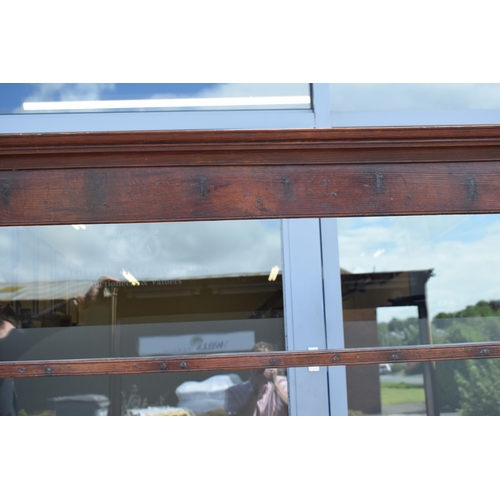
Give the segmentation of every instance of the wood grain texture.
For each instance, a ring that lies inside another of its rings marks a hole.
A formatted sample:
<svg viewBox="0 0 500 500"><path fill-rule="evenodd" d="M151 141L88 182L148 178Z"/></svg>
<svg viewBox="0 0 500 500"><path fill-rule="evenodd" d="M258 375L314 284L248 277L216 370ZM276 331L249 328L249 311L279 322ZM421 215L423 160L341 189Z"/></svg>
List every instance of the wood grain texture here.
<svg viewBox="0 0 500 500"><path fill-rule="evenodd" d="M146 222L270 218L327 217L472 213L492 213L500 211L500 126L477 127L431 127L257 131L193 131L10 135L0 136L0 225Z"/></svg>
<svg viewBox="0 0 500 500"><path fill-rule="evenodd" d="M470 359L489 359L500 358L500 342L488 343L431 345L423 346L344 349L338 350L225 354L138 358L118 358L74 360L21 361L0 363L0 378L29 378L36 377L141 374L205 371L220 371L245 370L263 368L283 368L317 366L360 365L390 363L444 361Z"/></svg>

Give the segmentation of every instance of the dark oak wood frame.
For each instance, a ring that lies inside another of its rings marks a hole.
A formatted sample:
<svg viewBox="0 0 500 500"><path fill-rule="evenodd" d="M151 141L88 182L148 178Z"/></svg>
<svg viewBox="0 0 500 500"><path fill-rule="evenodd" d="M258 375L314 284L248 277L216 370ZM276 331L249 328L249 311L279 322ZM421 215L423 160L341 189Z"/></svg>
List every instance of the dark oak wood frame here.
<svg viewBox="0 0 500 500"><path fill-rule="evenodd" d="M0 225L26 225L143 222L270 218L500 213L500 126L475 126L471 127L430 127L240 131L189 131L2 135L0 139ZM397 348L352 349L329 351L244 354L157 358L128 358L0 363L0 377L22 377L170 372L175 371L228 370L278 366L283 367L339 365L500 357L500 343L489 343Z"/></svg>
<svg viewBox="0 0 500 500"><path fill-rule="evenodd" d="M296 367L375 364L403 362L424 362L475 359L491 359L500 357L500 342L488 343L454 344L389 348L366 348L334 350L285 352L209 355L171 356L165 357L94 359L8 362L0 363L0 378L30 378L46 376L110 375L129 374L152 374L182 372L244 370L275 367L284 368Z"/></svg>

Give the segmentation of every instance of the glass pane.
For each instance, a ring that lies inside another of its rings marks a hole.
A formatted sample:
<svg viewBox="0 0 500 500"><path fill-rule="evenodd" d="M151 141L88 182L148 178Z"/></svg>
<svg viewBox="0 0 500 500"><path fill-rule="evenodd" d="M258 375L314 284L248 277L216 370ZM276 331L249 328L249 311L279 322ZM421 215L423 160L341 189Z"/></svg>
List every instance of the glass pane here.
<svg viewBox="0 0 500 500"><path fill-rule="evenodd" d="M221 110L270 109L310 109L310 95L309 84L245 84L215 83L183 84L150 84L96 83L94 84L0 84L0 114L43 113L141 111Z"/></svg>
<svg viewBox="0 0 500 500"><path fill-rule="evenodd" d="M500 264L499 243L500 215L347 218L339 220L339 241L345 341L345 347L365 347L500 341L500 284L494 271ZM348 400L351 413L384 414L391 411L384 406L399 403L393 396L397 388L406 388L404 405L410 413L418 408L429 413L461 413L464 405L460 387L474 387L460 380L471 380L476 370L465 368L477 362L447 362L445 363L398 364L347 367ZM496 362L481 364L493 372Z"/></svg>
<svg viewBox="0 0 500 500"><path fill-rule="evenodd" d="M331 108L334 126L430 125L498 123L500 119L500 84L412 84L408 83L398 84L387 83L381 84L330 84Z"/></svg>
<svg viewBox="0 0 500 500"><path fill-rule="evenodd" d="M380 379L376 380L376 370L364 373L353 371L348 378L349 389L349 416L378 415L424 416L428 414L426 403L426 390L422 363L416 363L409 366L402 364L382 365L378 367ZM437 382L437 399L439 403L439 414L445 416L500 416L500 359L474 360L439 362L434 363ZM362 394L367 398L367 402L362 402ZM371 401L372 410L368 407ZM378 405L378 409L373 409Z"/></svg>
<svg viewBox="0 0 500 500"><path fill-rule="evenodd" d="M89 225L0 228L0 242L4 257L0 265L0 357L1 361L178 355L285 349L280 226L279 221L221 221L153 224ZM18 379L15 384L18 395L17 408L31 414L57 410L53 405L72 409L97 404L90 397L98 394L103 409L108 403L110 414L146 412L147 406L154 405L158 413L165 413L165 407L189 410L193 413L226 412L225 390L238 401L229 401L230 414L242 411L238 405L253 397L253 403L244 410L251 413L288 414L286 373L258 372L188 373L146 376L53 378L44 380ZM4 380L1 385L3 413L12 412L12 381Z"/></svg>

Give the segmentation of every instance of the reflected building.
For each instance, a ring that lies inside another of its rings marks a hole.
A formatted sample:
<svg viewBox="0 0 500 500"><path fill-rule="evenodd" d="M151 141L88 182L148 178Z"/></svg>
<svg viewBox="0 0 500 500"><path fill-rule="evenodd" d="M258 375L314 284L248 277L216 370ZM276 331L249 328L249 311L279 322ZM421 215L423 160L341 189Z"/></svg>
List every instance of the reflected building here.
<svg viewBox="0 0 500 500"><path fill-rule="evenodd" d="M377 308L400 307L416 306L418 313L418 326L420 345L433 344L428 314L426 284L433 274L433 270L388 272L354 274L343 271L341 276L345 344L346 348L379 347L379 339L377 319ZM349 409L367 414L382 414L382 405L380 391L380 371L378 365L367 365L363 366L350 366L346 368L347 376L347 388ZM427 415L439 415L439 410L434 363L424 363L424 379L426 410Z"/></svg>
<svg viewBox="0 0 500 500"><path fill-rule="evenodd" d="M19 320L19 329L12 334L9 344L3 344L2 360L9 360L9 347L17 338L26 345L18 360L77 359L249 352L257 342L268 342L277 350L285 350L282 276L280 251L272 245L267 249L260 244L261 253L268 252L270 261L276 264L265 273L260 272L237 273L229 271L221 276L184 277L190 274L219 267L221 263L203 266L197 265L197 252L185 265L169 262L181 277L157 277L162 268L162 241L170 239L162 233L176 229L171 225L155 225L157 244L152 253L149 246L143 246L150 255L138 255L136 239L143 229L132 227L121 233L121 263L135 272L124 271L117 279L112 259L99 263L91 263L70 239L87 235L89 231L77 233L68 227L31 230L19 228L16 234L19 240L31 241L28 262L13 248L10 268L13 275L31 275L32 280L6 284L0 291L2 307L9 307ZM156 407L158 412L177 412L192 409L179 407L178 389L187 382L203 382L226 373L187 372L162 375L129 375L110 377L65 377L46 379L19 379L15 381L19 408L29 414L42 414L57 411L64 415L73 410L81 413L84 404L99 404L100 415L105 409L102 397L109 401L109 414L116 415ZM189 404L199 412L203 410L225 414L224 399L219 397L220 407L212 407L215 401L200 403L201 394L195 398L192 391ZM185 252L203 242L206 226L183 226L197 242L183 247ZM68 279L73 275L84 274L96 267L109 272L97 281ZM231 373L227 382L231 385L249 378L249 371ZM154 269L157 275L154 279L136 273L146 259L148 270ZM213 232L223 235L226 223L210 223ZM280 227L275 224L264 224L264 231L272 235ZM221 259L232 249L219 245L217 258ZM48 240L57 233L64 236L64 242L56 240L52 248ZM47 275L67 278L51 281L39 279ZM263 226L261 222L242 223L252 232L252 225ZM116 247L116 238L112 232L108 240ZM127 246L136 252L125 261L126 253L131 254ZM18 349L12 348L13 355L17 355Z"/></svg>

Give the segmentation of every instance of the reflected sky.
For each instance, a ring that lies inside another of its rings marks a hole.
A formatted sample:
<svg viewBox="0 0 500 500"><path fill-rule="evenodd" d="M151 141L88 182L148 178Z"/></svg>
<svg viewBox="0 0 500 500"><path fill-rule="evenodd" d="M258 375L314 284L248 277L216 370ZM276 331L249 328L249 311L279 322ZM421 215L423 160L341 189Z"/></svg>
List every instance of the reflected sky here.
<svg viewBox="0 0 500 500"><path fill-rule="evenodd" d="M497 278L496 272L500 265L500 214L488 215L468 215L355 218L339 219L339 243L341 268L352 273L395 271L408 271L434 269L434 276L428 280L427 289L429 313L432 317L441 312L452 312L460 310L481 300L500 300L500 282ZM408 317L408 311L398 308L381 308L377 313L380 320L385 321L393 317Z"/></svg>
<svg viewBox="0 0 500 500"><path fill-rule="evenodd" d="M200 98L235 97L290 96L309 96L309 84L249 84L207 83L185 84L181 83L171 84L126 84L122 83L68 84L45 83L43 84L0 84L0 114L19 113L25 113L22 107L23 102L75 101L149 99ZM258 109L279 108L309 108L309 105L277 105L259 105ZM212 107L209 109L234 109L225 105L224 107ZM249 109L248 105L241 109Z"/></svg>
<svg viewBox="0 0 500 500"><path fill-rule="evenodd" d="M500 84L385 84L330 84L330 93L333 112L392 111L443 110L467 110L500 109Z"/></svg>
<svg viewBox="0 0 500 500"><path fill-rule="evenodd" d="M5 286L18 283L39 281L95 280L102 276L109 276L122 280L122 269L140 280L155 279L183 279L199 277L269 273L272 267L277 265L281 268L281 238L279 221L215 221L203 222L102 225L87 225L85 229L76 230L71 226L8 227L0 228L0 250L4 257L0 262L0 283Z"/></svg>

